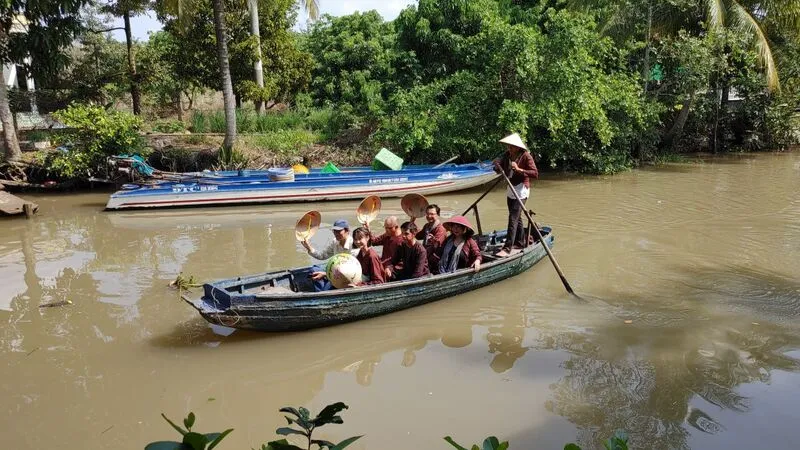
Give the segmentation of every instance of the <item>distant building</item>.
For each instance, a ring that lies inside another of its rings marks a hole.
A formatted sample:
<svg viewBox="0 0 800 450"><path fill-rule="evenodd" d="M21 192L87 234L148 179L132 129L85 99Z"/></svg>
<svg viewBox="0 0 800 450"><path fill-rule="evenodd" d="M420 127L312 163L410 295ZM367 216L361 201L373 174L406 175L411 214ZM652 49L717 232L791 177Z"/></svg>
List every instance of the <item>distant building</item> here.
<svg viewBox="0 0 800 450"><path fill-rule="evenodd" d="M26 66L31 66L32 60L28 57L23 60L21 64L4 64L3 70L5 86L11 91L19 93L23 95L27 94L28 102L16 102L18 108L12 108L12 111L15 115L18 129L31 128L39 126L46 125L46 120L39 115L35 95L35 81L26 69ZM27 19L23 15L18 15L12 23L11 33L27 33L28 27ZM25 106L20 107L18 103L24 103Z"/></svg>

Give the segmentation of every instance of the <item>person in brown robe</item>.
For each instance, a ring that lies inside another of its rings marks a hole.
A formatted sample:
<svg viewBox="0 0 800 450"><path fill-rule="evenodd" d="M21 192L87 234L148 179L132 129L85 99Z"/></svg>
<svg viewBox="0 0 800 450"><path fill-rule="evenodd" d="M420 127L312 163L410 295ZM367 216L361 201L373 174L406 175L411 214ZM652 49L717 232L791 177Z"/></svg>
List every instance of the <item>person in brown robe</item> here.
<svg viewBox="0 0 800 450"><path fill-rule="evenodd" d="M384 220L384 233L377 237L373 234L370 234L370 246L382 246L381 260L385 266L389 265L398 248L402 245L403 239L402 233L398 220L396 216L390 216ZM364 227L371 232L367 223Z"/></svg>
<svg viewBox="0 0 800 450"><path fill-rule="evenodd" d="M427 222L417 234L415 238L422 240L422 244L426 250L427 258L429 264L430 272L434 274L438 273L438 263L436 259L436 254L446 238L447 233L440 220L440 209L438 205L434 204L430 204L426 210L426 218Z"/></svg>
<svg viewBox="0 0 800 450"><path fill-rule="evenodd" d="M427 253L421 242L417 241L416 236L418 232L417 226L412 222L406 222L400 227L403 233L404 241L402 245L395 254L389 266L385 270L387 277L399 280L404 280L422 277L430 274L427 259Z"/></svg>
<svg viewBox="0 0 800 450"><path fill-rule="evenodd" d="M455 216L445 221L443 225L451 233L437 252L437 258L439 262L438 273L442 274L454 272L456 270L467 268L473 268L476 272L480 270L482 258L477 242L472 237L474 233L474 229L468 219L463 216Z"/></svg>
<svg viewBox="0 0 800 450"><path fill-rule="evenodd" d="M354 244L359 250L356 256L361 265L362 273L362 281L350 285L352 286L373 285L380 284L385 282L384 266L376 251L370 245L370 233L368 229L364 227L360 227L353 231L353 240Z"/></svg>

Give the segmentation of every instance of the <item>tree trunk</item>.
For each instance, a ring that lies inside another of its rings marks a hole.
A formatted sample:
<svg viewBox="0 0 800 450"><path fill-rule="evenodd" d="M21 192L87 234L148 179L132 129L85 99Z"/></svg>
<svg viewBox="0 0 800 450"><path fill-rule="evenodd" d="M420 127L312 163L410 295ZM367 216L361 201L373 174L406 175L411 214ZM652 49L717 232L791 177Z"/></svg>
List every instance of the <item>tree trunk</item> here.
<svg viewBox="0 0 800 450"><path fill-rule="evenodd" d="M675 142L679 139L681 135L689 114L691 106L695 97L696 93L692 92L683 102L681 111L670 129L664 137L663 144L665 148L669 148L673 146Z"/></svg>
<svg viewBox="0 0 800 450"><path fill-rule="evenodd" d="M228 51L225 32L226 30L224 19L224 7L223 0L212 0L214 16L214 25L217 42L217 52L223 95L226 130L222 148L227 152L231 151L235 142L236 133L235 99L234 97L229 65Z"/></svg>
<svg viewBox="0 0 800 450"><path fill-rule="evenodd" d="M10 109L9 102L8 92L5 81L4 65L0 63L0 91L0 122L2 122L3 134L4 159L7 161L15 161L21 159L21 152L13 120L13 116ZM0 36L0 42L4 43L8 41L2 38L6 36Z"/></svg>
<svg viewBox="0 0 800 450"><path fill-rule="evenodd" d="M261 47L259 24L258 5L258 0L247 0L251 18L251 32L256 41L256 60L254 63L254 69L256 82L259 88L263 90L264 86ZM264 103L260 98L255 101L256 112L261 115L265 113L265 107Z"/></svg>
<svg viewBox="0 0 800 450"><path fill-rule="evenodd" d="M130 81L130 89L132 100L133 112L136 116L141 114L141 99L138 76L136 71L135 56L133 48L132 36L130 20L130 11L126 10L123 14L127 51L128 65L128 69Z"/></svg>

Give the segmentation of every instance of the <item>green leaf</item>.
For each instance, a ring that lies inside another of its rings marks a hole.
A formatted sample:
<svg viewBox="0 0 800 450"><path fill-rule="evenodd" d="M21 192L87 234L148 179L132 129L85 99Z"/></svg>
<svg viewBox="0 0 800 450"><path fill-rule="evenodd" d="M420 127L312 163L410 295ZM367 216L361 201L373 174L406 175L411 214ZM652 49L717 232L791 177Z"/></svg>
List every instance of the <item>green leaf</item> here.
<svg viewBox="0 0 800 450"><path fill-rule="evenodd" d="M342 411L349 408L348 406L342 402L337 402L327 406L313 419L312 423L316 426L321 426L330 423L342 423L341 418L337 418L337 414Z"/></svg>
<svg viewBox="0 0 800 450"><path fill-rule="evenodd" d="M483 442L482 446L482 450L496 450L499 446L499 441L495 436L491 436L487 438Z"/></svg>
<svg viewBox="0 0 800 450"><path fill-rule="evenodd" d="M189 431L194 424L195 420L195 415L191 412L190 412L183 422L185 427L186 427Z"/></svg>
<svg viewBox="0 0 800 450"><path fill-rule="evenodd" d="M159 441L148 444L145 448L145 450L184 450L183 444L179 442L169 441Z"/></svg>
<svg viewBox="0 0 800 450"><path fill-rule="evenodd" d="M564 450L582 450L580 446L574 443L570 443L566 445L565 444Z"/></svg>
<svg viewBox="0 0 800 450"><path fill-rule="evenodd" d="M459 450L468 450L457 443L449 436L447 436L443 439L452 445L454 447Z"/></svg>
<svg viewBox="0 0 800 450"><path fill-rule="evenodd" d="M219 434L212 440L211 440L210 436L211 436L217 433L208 434L206 435L211 441L208 447L208 450L212 450L214 448L229 434L234 430L232 428L226 430Z"/></svg>
<svg viewBox="0 0 800 450"><path fill-rule="evenodd" d="M330 448L330 450L341 450L345 448L354 442L364 436L362 435L358 435L360 436L354 436L346 439L340 442L333 447Z"/></svg>
<svg viewBox="0 0 800 450"><path fill-rule="evenodd" d="M329 441L323 440L311 440L310 443L318 445L321 449L326 447L329 449L335 446L335 444Z"/></svg>
<svg viewBox="0 0 800 450"><path fill-rule="evenodd" d="M283 427L276 429L276 434L286 436L294 434L297 435L308 436L308 433L291 428L287 427Z"/></svg>
<svg viewBox="0 0 800 450"><path fill-rule="evenodd" d="M294 415L299 418L301 418L302 417L300 412L295 408L291 407L283 407L279 409L279 412L289 413Z"/></svg>
<svg viewBox="0 0 800 450"><path fill-rule="evenodd" d="M199 433L193 432L189 432L184 435L183 443L189 446L194 450L205 450L206 445L208 442L206 436Z"/></svg>
<svg viewBox="0 0 800 450"><path fill-rule="evenodd" d="M281 440L268 442L266 445L266 450L306 450L301 448L294 445L288 443L286 439Z"/></svg>
<svg viewBox="0 0 800 450"><path fill-rule="evenodd" d="M176 430L182 435L188 434L187 433L187 431L181 428L175 424L162 413L162 417Z"/></svg>

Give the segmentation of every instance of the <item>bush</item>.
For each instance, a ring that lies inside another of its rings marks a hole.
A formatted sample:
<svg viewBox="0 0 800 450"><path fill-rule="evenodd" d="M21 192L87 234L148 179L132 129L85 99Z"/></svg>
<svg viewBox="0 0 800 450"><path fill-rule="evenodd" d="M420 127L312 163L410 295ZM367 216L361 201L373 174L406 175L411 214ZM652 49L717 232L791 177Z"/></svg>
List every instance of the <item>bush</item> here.
<svg viewBox="0 0 800 450"><path fill-rule="evenodd" d="M60 136L61 142L68 144L64 149L38 156L39 161L43 163L51 176L61 179L70 179L97 175L104 169L107 157L118 154L144 153L144 142L139 133L142 123L139 118L126 112L108 111L100 106L73 104L67 108L56 112L52 115L70 128Z"/></svg>

